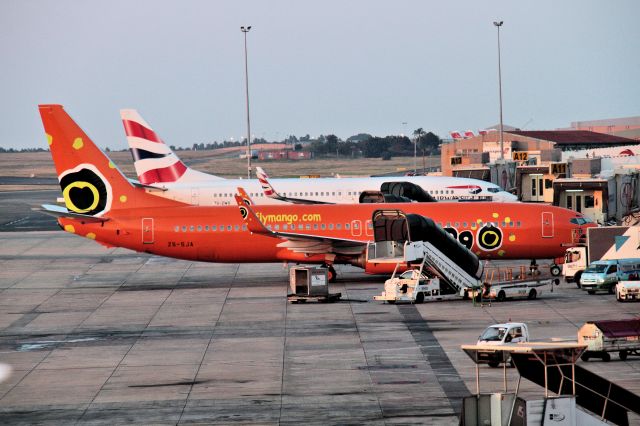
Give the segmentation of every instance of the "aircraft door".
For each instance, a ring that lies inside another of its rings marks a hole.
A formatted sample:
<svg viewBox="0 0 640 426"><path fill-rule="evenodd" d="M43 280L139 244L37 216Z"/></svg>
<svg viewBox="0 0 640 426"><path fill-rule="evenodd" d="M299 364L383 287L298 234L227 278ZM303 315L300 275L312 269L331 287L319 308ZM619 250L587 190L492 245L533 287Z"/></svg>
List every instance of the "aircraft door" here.
<svg viewBox="0 0 640 426"><path fill-rule="evenodd" d="M142 218L142 240L143 244L154 244L154 227L153 218Z"/></svg>
<svg viewBox="0 0 640 426"><path fill-rule="evenodd" d="M194 205L199 205L199 188L195 188L195 187L191 189L191 204Z"/></svg>
<svg viewBox="0 0 640 426"><path fill-rule="evenodd" d="M543 175L539 174L531 174L531 202L540 202L544 201L544 179Z"/></svg>
<svg viewBox="0 0 640 426"><path fill-rule="evenodd" d="M371 220L367 220L365 224L365 235L368 236L373 236L373 224Z"/></svg>
<svg viewBox="0 0 640 426"><path fill-rule="evenodd" d="M351 230L352 236L360 236L362 233L362 222L359 220L353 220L351 223Z"/></svg>
<svg viewBox="0 0 640 426"><path fill-rule="evenodd" d="M552 238L554 235L553 212L542 212L542 238Z"/></svg>

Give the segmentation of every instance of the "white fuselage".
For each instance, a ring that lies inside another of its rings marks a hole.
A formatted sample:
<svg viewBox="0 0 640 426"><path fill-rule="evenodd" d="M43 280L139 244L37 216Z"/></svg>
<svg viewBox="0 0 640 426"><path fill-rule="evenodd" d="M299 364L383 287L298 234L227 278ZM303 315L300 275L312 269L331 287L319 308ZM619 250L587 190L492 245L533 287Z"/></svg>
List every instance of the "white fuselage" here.
<svg viewBox="0 0 640 426"><path fill-rule="evenodd" d="M344 178L316 178L302 179L296 178L268 179L271 185L282 197L305 199L330 203L349 204L358 203L360 194L364 191L379 191L383 182L409 182L419 186L438 201L454 201L458 200L473 201L477 200L507 202L517 201L517 197L502 190L496 185L488 182L473 179L435 176L397 176L391 177ZM150 190L152 194L195 205L230 205L235 204L234 194L238 193L237 187L243 187L256 204L283 204L284 202L265 196L259 181L255 179L220 179L212 177L210 181L203 180L196 182L172 183L157 183L153 185L167 190L163 191Z"/></svg>

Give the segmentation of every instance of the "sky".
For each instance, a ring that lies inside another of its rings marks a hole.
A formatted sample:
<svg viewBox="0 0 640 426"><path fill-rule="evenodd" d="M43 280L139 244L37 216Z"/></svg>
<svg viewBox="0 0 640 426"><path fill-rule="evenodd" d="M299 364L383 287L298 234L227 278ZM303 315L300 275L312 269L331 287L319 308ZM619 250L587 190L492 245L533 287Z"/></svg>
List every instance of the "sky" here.
<svg viewBox="0 0 640 426"><path fill-rule="evenodd" d="M36 105L44 103L60 103L97 144L114 149L128 148L118 110L134 107L167 143L180 146L243 138L246 134L244 39L240 26L253 26L247 35L251 123L252 135L278 141L290 135L334 134L343 139L362 132L379 136L409 134L419 127L447 138L450 130L479 130L499 123L497 30L492 21L505 21L500 29L504 123L529 130L545 130L568 127L572 121L640 116L640 5L639 1L543 0L530 1L496 0L397 0L251 1L243 0L108 0L1 0L0 13L0 146L7 148L47 147Z"/></svg>

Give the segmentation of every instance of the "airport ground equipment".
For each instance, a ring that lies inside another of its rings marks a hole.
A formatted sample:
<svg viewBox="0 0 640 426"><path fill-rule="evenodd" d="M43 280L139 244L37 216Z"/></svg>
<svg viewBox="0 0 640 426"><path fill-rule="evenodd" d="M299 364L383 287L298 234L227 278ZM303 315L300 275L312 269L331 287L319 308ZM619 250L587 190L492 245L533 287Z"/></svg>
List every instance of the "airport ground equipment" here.
<svg viewBox="0 0 640 426"><path fill-rule="evenodd" d="M580 278L580 287L590 294L594 294L598 291L605 291L613 295L618 281L626 279L631 275L637 275L640 271L640 258L634 258L632 259L621 259L601 260L592 262L587 269L585 269Z"/></svg>
<svg viewBox="0 0 640 426"><path fill-rule="evenodd" d="M585 362L592 358L599 358L606 362L611 360L610 352L617 352L620 360L626 360L629 355L640 355L640 319L613 320L586 322L578 331L578 343L586 346L586 351L582 354L582 358Z"/></svg>
<svg viewBox="0 0 640 426"><path fill-rule="evenodd" d="M337 300L341 297L341 293L329 293L329 287L328 272L327 268L317 267L297 266L290 268L289 272L290 288L291 293L288 296L288 300L293 303L312 301L328 302Z"/></svg>
<svg viewBox="0 0 640 426"><path fill-rule="evenodd" d="M539 425L593 426L611 424L629 426L628 412L640 414L640 397L575 363L585 349L585 345L573 343L560 343L530 342L523 343L496 345L462 345L462 350L475 362L476 382L476 394L465 398L459 424L466 426ZM480 393L480 366L483 362L478 356L489 348L503 353L504 359L511 358L519 374L514 393L508 393L506 366L503 375L503 388L501 393ZM520 384L523 377L544 388L544 397L536 399L530 397L524 398L519 395Z"/></svg>
<svg viewBox="0 0 640 426"><path fill-rule="evenodd" d="M567 249L565 253L565 260L562 266L562 274L567 282L575 282L580 288L580 279L585 269L594 261L601 260L636 258L640 257L640 226L610 226L608 227L597 227L587 228L585 238L581 239L579 235L575 236L576 245Z"/></svg>
<svg viewBox="0 0 640 426"><path fill-rule="evenodd" d="M620 302L629 301L640 301L640 279L627 279L617 282L615 290L616 296L616 300Z"/></svg>
<svg viewBox="0 0 640 426"><path fill-rule="evenodd" d="M479 279L482 275L483 267L476 255L431 220L419 215L405 215L395 211L380 211L374 219L374 232L375 242L369 245L367 252L367 262L378 263L395 263L397 272L401 266L410 268L409 273L397 277L395 272L392 278L385 283L385 291L374 299L391 302L400 301L421 302L427 300L438 300L444 295L456 294L464 297L471 289L479 287L481 283Z"/></svg>
<svg viewBox="0 0 640 426"><path fill-rule="evenodd" d="M501 346L510 343L520 343L529 342L530 338L528 328L525 323L510 322L508 323L493 324L486 328L478 338L477 345L491 347L485 351L478 351L477 358L477 363L485 363L494 368L498 367L500 363L506 364L511 362L510 358L504 358L504 351L492 349L497 346Z"/></svg>

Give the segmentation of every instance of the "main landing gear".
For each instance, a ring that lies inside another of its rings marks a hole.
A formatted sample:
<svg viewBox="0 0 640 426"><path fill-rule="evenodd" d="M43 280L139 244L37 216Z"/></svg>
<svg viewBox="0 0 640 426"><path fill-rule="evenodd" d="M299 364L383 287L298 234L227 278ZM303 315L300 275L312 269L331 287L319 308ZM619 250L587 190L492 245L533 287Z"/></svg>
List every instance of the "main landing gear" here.
<svg viewBox="0 0 640 426"><path fill-rule="evenodd" d="M332 264L324 264L321 266L328 269L328 282L331 283L335 283L337 280L337 273Z"/></svg>

